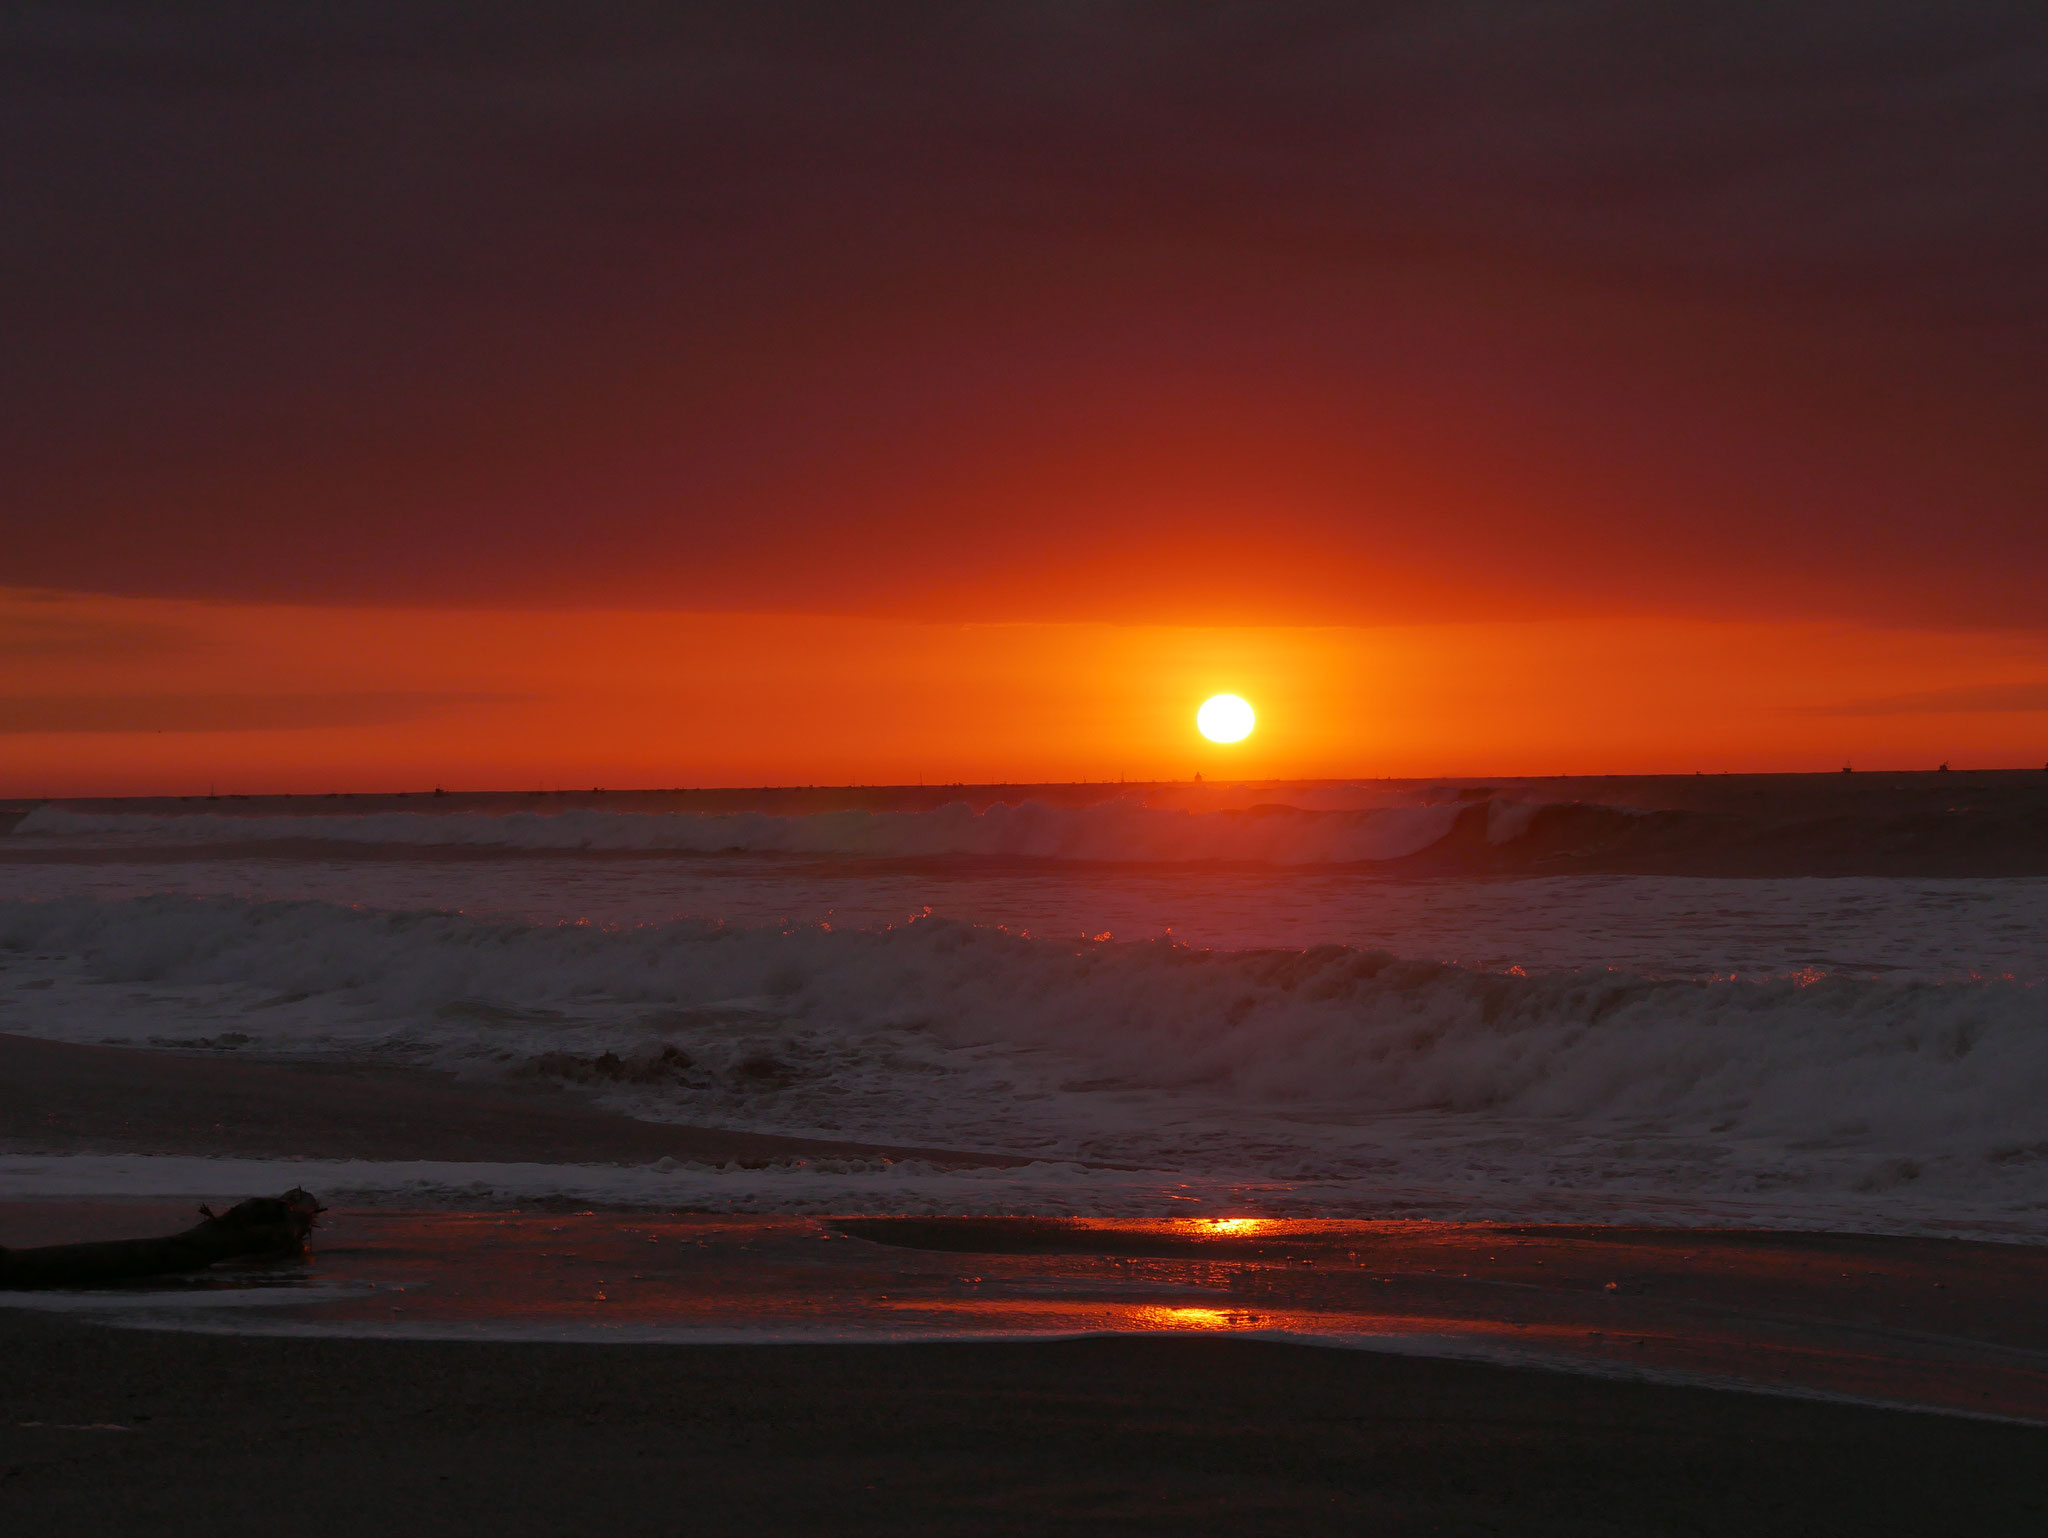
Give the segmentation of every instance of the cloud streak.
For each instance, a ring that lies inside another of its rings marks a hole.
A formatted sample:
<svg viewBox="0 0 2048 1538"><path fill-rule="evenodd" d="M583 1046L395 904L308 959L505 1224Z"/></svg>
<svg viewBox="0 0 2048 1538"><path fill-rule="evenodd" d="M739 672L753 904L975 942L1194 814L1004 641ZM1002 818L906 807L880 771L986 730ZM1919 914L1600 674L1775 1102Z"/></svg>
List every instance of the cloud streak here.
<svg viewBox="0 0 2048 1538"><path fill-rule="evenodd" d="M1857 717L1935 714L2019 713L2048 713L2048 681L1951 688L1852 701L1813 709L1812 714Z"/></svg>
<svg viewBox="0 0 2048 1538"><path fill-rule="evenodd" d="M97 694L0 697L0 734L277 732L316 729L381 727L439 716L471 706L515 702L522 696L478 693L368 692L324 694Z"/></svg>
<svg viewBox="0 0 2048 1538"><path fill-rule="evenodd" d="M124 661L144 657L173 657L198 647L201 638L176 626L132 621L114 621L57 610L54 599L48 612L39 612L34 599L24 601L0 591L0 663L91 663Z"/></svg>

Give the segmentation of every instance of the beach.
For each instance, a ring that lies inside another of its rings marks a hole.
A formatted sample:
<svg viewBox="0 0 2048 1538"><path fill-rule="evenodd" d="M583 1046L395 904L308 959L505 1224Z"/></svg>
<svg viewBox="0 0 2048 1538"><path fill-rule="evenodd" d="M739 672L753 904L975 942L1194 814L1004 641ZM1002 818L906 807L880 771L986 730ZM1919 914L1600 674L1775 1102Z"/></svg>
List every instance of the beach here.
<svg viewBox="0 0 2048 1538"><path fill-rule="evenodd" d="M10 1533L298 1531L1110 1532L2035 1533L2048 1518L2048 1248L2038 1032L2046 887L2010 869L2008 832L2034 817L2034 780L1910 784L1617 782L1581 803L1562 786L1299 784L1133 797L1073 786L1027 801L920 791L449 801L87 804L26 812L0 846L0 1246L169 1234L196 1209L303 1186L327 1205L306 1256L109 1289L0 1294L0 1509Z"/></svg>
<svg viewBox="0 0 2048 1538"><path fill-rule="evenodd" d="M2033 1533L2048 1514L2048 1250L2021 1245L1723 1230L1241 1220L797 1219L585 1209L446 1197L434 1211L358 1205L327 1213L306 1259L148 1286L0 1297L0 1511L10 1533L209 1533L302 1532L467 1532L1234 1533L1248 1530L1485 1533ZM426 1159L642 1159L662 1149L741 1159L907 1156L632 1122L555 1092L489 1091L391 1070L376 1074L0 1038L0 1148L78 1162L143 1147L146 1165L273 1176ZM19 1246L166 1232L190 1222L189 1202L49 1198L0 1200L0 1241Z"/></svg>
<svg viewBox="0 0 2048 1538"><path fill-rule="evenodd" d="M4 19L6 572L0 575L0 1536L1016 1535L2048 1535L2048 180L2048 5L979 4L163 6L23 0Z"/></svg>

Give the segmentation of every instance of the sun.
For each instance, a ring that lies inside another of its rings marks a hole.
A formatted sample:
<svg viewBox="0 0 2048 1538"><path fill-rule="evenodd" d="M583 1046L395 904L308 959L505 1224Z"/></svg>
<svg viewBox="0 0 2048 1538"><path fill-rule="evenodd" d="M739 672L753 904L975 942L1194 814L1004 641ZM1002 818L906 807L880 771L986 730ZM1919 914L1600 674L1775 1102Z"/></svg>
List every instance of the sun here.
<svg viewBox="0 0 2048 1538"><path fill-rule="evenodd" d="M1201 734L1213 742L1230 743L1241 741L1252 732L1255 722L1255 714L1250 704L1241 697L1231 694L1219 694L1205 701L1197 711L1196 724Z"/></svg>

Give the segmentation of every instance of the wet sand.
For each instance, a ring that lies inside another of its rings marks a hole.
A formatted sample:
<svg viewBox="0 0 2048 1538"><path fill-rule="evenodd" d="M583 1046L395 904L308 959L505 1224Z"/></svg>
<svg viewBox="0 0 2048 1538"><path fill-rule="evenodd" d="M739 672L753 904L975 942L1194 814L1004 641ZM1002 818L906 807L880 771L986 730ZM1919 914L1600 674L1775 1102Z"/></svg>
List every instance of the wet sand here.
<svg viewBox="0 0 2048 1538"><path fill-rule="evenodd" d="M0 1523L10 1535L471 1534L1481 1534L2038 1534L2048 1526L2048 1430L1783 1399L1250 1341L1189 1337L909 1346L644 1347L247 1338L112 1330L0 1309Z"/></svg>
<svg viewBox="0 0 2048 1538"><path fill-rule="evenodd" d="M471 1087L417 1071L280 1063L135 1048L82 1046L0 1033L0 1152L43 1153L109 1152L368 1159L644 1164L669 1156L681 1161L760 1163L793 1158L916 1158L947 1167L1020 1165L1027 1160L994 1154L859 1144L646 1122L590 1109L562 1090Z"/></svg>
<svg viewBox="0 0 2048 1538"><path fill-rule="evenodd" d="M1836 1398L2048 1424L2048 1248L1938 1239L1748 1231L1393 1221L1205 1219L834 1218L633 1211L402 1211L359 1209L326 1213L307 1257L277 1266L227 1265L193 1278L104 1290L0 1294L5 1301L112 1323L216 1332L643 1343L918 1342L1116 1333L1289 1338L1380 1351ZM0 1202L0 1242L18 1247L173 1232L192 1221L190 1204L42 1200Z"/></svg>

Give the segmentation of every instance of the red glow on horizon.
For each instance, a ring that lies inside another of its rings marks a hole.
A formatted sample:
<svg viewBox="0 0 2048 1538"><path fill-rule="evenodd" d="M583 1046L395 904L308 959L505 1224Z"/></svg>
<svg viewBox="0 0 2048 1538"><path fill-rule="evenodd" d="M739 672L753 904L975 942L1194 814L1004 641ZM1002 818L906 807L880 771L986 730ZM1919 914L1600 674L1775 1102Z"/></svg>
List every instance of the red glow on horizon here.
<svg viewBox="0 0 2048 1538"><path fill-rule="evenodd" d="M2048 755L2048 651L2003 632L1903 632L1659 620L1358 628L916 624L822 617L580 612L317 609L45 598L0 603L0 624L18 639L0 719L0 795L184 793L581 786L976 783L1530 775L2036 763ZM1192 728L1194 705L1224 691L1257 701L1258 729L1240 743L1209 745Z"/></svg>

